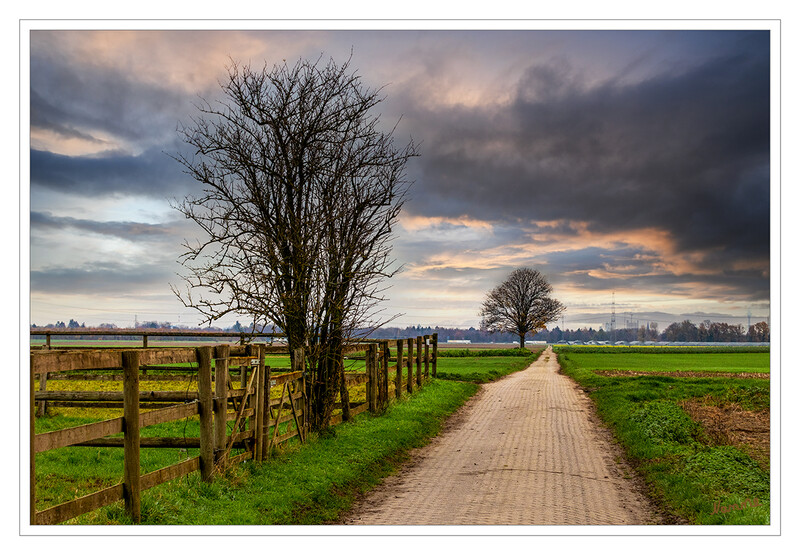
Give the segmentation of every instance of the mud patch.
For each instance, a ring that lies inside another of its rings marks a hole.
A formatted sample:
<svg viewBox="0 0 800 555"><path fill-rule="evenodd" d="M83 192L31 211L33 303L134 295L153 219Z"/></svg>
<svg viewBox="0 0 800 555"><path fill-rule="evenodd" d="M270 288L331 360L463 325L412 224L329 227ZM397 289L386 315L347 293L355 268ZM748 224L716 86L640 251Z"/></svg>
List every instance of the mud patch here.
<svg viewBox="0 0 800 555"><path fill-rule="evenodd" d="M769 471L770 463L770 410L754 411L743 410L738 405L718 406L714 405L703 399L690 399L680 402L681 406L696 422L700 423L709 441L716 445L731 445L745 452L755 460L763 470Z"/></svg>
<svg viewBox="0 0 800 555"><path fill-rule="evenodd" d="M641 371L619 370L592 370L595 374L608 377L627 377L650 376L678 377L683 378L738 378L761 379L770 379L770 373L743 372L739 373L727 372L705 372L683 371Z"/></svg>

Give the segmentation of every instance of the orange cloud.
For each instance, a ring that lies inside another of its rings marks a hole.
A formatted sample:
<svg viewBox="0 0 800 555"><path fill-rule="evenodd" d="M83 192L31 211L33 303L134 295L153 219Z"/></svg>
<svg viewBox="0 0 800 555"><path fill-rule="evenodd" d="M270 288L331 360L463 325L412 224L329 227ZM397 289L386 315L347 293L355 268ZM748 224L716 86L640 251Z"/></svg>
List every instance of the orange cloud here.
<svg viewBox="0 0 800 555"><path fill-rule="evenodd" d="M427 229L431 229L442 224L449 224L455 226L459 226L491 232L493 228L491 223L466 216L456 217L431 217L415 215L408 215L402 212L399 218L399 223L408 231L415 232Z"/></svg>
<svg viewBox="0 0 800 555"><path fill-rule="evenodd" d="M412 279L424 279L430 276L430 272L451 268L472 268L480 270L535 264L546 261L548 254L575 251L591 248L614 250L627 247L646 250L636 255L635 259L643 261L649 269L643 273L630 273L640 266L625 263L617 264L610 262L599 267L580 270L579 273L599 279L621 278L666 275L710 275L715 271L701 267L701 263L709 253L705 251L679 252L674 237L666 230L655 228L644 228L626 231L602 232L590 229L588 222L555 220L534 222L535 226L527 236L531 240L501 245L486 249L468 249L460 252L438 253L408 265L406 276ZM406 230L413 232L423 232L443 223L461 226L473 232L493 233L492 223L464 217L454 218L413 216L403 218L401 222ZM687 291L693 286L685 284L681 286L675 286L675 290Z"/></svg>

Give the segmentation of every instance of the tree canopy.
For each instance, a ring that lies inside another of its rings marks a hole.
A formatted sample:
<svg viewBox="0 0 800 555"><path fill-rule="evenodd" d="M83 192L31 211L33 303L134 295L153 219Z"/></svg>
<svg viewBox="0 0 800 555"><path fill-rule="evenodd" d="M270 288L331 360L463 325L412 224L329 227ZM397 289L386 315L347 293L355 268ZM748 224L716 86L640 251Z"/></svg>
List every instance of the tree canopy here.
<svg viewBox="0 0 800 555"><path fill-rule="evenodd" d="M402 148L394 145L392 128L384 130L373 110L384 98L379 90L366 87L346 63L300 60L291 67L288 63L257 69L231 62L227 80L221 84L224 99L213 103L203 101L198 107L200 115L180 131L185 142L193 148L192 154L175 157L203 187L203 193L177 202L174 207L200 226L203 236L197 243L186 242L182 263L187 270L185 290L172 288L185 305L198 309L209 323L227 314L248 315L259 328L275 324L286 334L290 349L305 348L310 379L310 395L315 428L326 425L343 372L338 367L342 343L351 331L372 323L373 309L382 298L381 281L394 273L391 252L392 227L402 207L410 184L405 175L406 162L418 153L412 140Z"/></svg>
<svg viewBox="0 0 800 555"><path fill-rule="evenodd" d="M539 271L525 267L514 270L506 280L488 293L480 311L481 328L493 332L511 332L519 337L520 348L524 348L526 335L544 329L546 324L557 319L565 309L564 305L550 296L553 288Z"/></svg>

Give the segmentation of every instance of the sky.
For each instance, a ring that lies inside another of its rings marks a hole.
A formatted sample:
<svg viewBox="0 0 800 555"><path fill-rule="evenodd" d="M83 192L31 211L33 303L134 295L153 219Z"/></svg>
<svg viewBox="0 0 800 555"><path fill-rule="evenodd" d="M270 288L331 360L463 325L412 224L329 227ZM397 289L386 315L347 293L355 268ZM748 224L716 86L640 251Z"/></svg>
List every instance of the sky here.
<svg viewBox="0 0 800 555"><path fill-rule="evenodd" d="M33 30L30 35L29 73L30 125L30 322L40 325L73 318L88 325L112 323L122 327L153 320L193 326L200 315L178 302L169 285L181 286L181 243L199 234L169 203L199 190L170 155L187 151L176 130L197 115L197 99L216 100L230 60L260 66L306 59L350 60L368 87L385 87L380 119L402 145L412 137L422 153L408 164L408 175L414 182L396 228L393 254L402 270L388 282L386 315L400 314L391 325L478 326L480 306L487 292L518 266L540 269L553 286L553 295L568 307L563 319L551 325L599 327L610 320L613 297L618 325L628 319L665 325L681 319L741 322L765 320L770 313L772 174L770 134L770 34L763 30L655 30L572 31L538 30L317 30L299 31ZM228 327L237 319L230 316L215 324Z"/></svg>

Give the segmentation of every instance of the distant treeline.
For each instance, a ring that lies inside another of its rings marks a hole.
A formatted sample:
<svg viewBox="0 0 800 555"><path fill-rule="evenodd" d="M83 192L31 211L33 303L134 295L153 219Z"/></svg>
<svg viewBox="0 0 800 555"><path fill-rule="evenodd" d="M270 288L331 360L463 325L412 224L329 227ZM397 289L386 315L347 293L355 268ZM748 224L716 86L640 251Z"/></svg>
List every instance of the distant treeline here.
<svg viewBox="0 0 800 555"><path fill-rule="evenodd" d="M564 341L602 341L615 342L619 341L628 342L634 341L699 342L713 342L717 343L738 342L770 342L770 332L769 325L765 322L760 322L752 325L746 330L741 324L735 325L722 322L714 322L706 321L696 325L687 319L682 322L670 324L663 332L659 332L656 326L642 326L637 329L633 328L608 331L602 329L596 330L584 328L577 330L561 330L557 327L538 333L533 339L554 343Z"/></svg>
<svg viewBox="0 0 800 555"><path fill-rule="evenodd" d="M759 322L750 326L746 331L742 325L705 321L697 326L688 320L678 323L673 323L661 332L653 325L609 331L602 329L587 328L562 330L557 326L550 330L544 330L527 339L552 343L566 341L616 341L720 342L770 342L770 330L767 322ZM467 329L417 325L404 327L385 327L375 330L361 330L356 336L377 339L397 339L437 333L441 343L450 340L468 340L473 343L517 343L518 337L511 333L492 333L472 327ZM232 326L225 328L216 327L192 328L175 326L168 322L152 322L143 322L133 329L151 332L166 331L180 331L250 333L254 332L252 324L245 326L237 322ZM68 323L60 322L43 326L32 325L30 330L86 330L89 337L92 330L131 330L131 328L119 328L113 324L103 324L89 328L71 318ZM269 325L265 330L257 329L258 333L280 332L278 328ZM162 339L186 340L192 338L180 337L170 338L166 337Z"/></svg>
<svg viewBox="0 0 800 555"><path fill-rule="evenodd" d="M584 328L572 330L568 329L562 330L557 326L550 330L544 330L526 339L551 343L565 341L621 341L716 342L768 342L770 338L769 325L765 322L760 322L750 326L746 331L742 325L733 325L722 322L713 322L707 321L698 325L687 320L671 324L661 333L655 325L609 331L602 329ZM467 329L440 327L409 326L405 328L389 327L376 330L369 334L369 338L382 339L392 339L437 333L441 343L450 340L468 340L474 343L515 343L519 341L516 335L509 333L492 333L471 327Z"/></svg>

